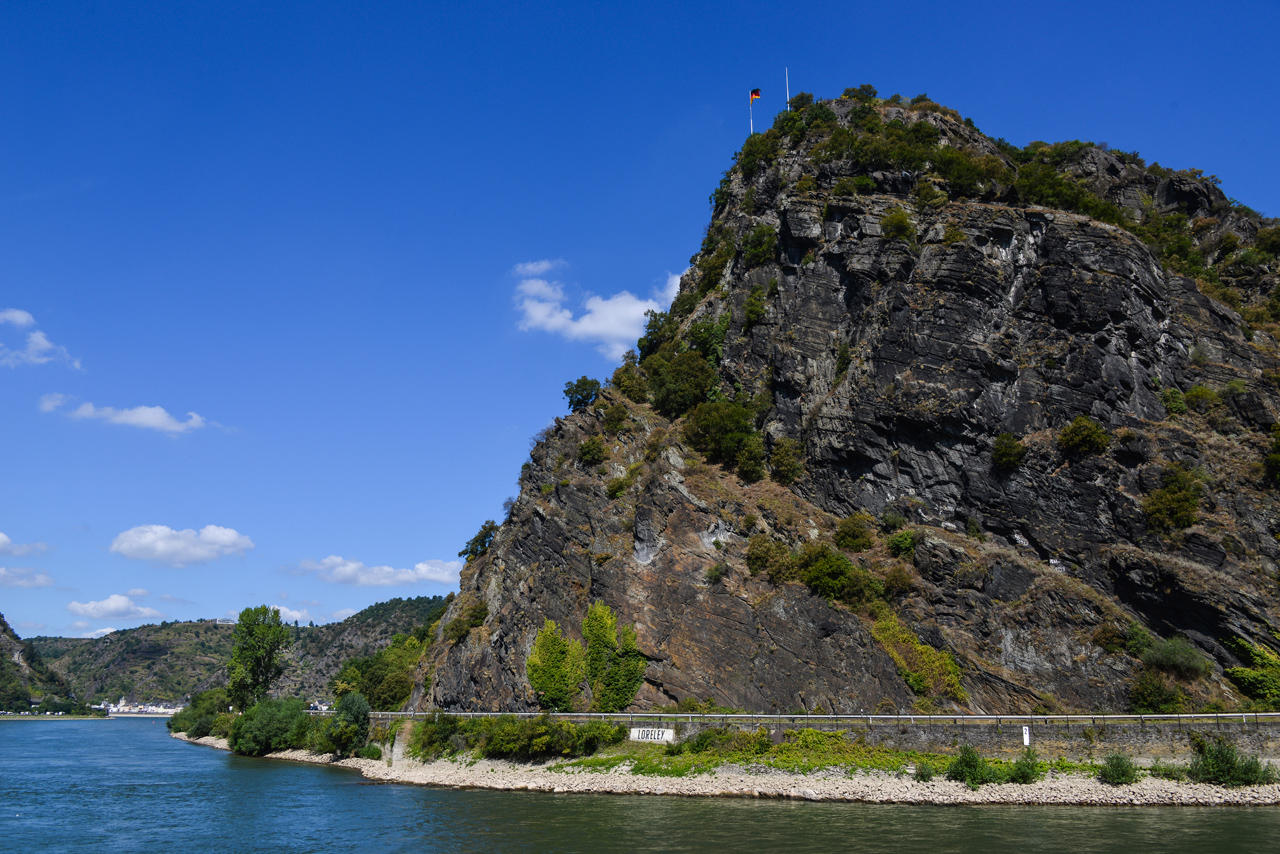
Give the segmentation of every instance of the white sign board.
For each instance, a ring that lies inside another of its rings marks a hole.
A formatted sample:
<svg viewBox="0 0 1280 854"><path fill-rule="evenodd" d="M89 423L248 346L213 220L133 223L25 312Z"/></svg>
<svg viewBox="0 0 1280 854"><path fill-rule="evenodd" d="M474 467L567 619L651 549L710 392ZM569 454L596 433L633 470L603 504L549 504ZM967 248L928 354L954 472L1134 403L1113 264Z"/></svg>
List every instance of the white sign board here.
<svg viewBox="0 0 1280 854"><path fill-rule="evenodd" d="M667 744L674 743L675 739L674 729L666 728L640 727L631 727L630 732L630 740L635 741Z"/></svg>
<svg viewBox="0 0 1280 854"><path fill-rule="evenodd" d="M1030 730L1029 726L1023 726L1022 729L1024 746L1030 746Z"/></svg>

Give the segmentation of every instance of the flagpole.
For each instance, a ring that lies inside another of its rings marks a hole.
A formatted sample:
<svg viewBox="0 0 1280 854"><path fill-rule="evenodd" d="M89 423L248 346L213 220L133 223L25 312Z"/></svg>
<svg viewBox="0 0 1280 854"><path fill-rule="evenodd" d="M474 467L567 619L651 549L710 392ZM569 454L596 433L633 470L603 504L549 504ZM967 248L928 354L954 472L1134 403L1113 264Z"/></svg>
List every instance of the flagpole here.
<svg viewBox="0 0 1280 854"><path fill-rule="evenodd" d="M753 114L753 98L752 99L749 93L749 135L754 135Z"/></svg>
<svg viewBox="0 0 1280 854"><path fill-rule="evenodd" d="M789 80L789 68L784 67L785 83L787 110L790 111Z"/></svg>

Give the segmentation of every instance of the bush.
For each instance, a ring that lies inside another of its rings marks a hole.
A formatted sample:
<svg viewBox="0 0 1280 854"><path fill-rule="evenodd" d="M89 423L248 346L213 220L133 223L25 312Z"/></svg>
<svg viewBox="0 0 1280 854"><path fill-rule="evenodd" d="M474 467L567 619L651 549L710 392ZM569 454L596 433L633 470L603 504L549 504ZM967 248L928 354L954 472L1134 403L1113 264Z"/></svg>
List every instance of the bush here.
<svg viewBox="0 0 1280 854"><path fill-rule="evenodd" d="M1188 470L1176 463L1166 468L1162 476L1162 486L1148 495L1143 502L1143 508L1149 527L1155 530L1165 532L1184 529L1196 523L1200 497L1203 492L1203 486L1195 472Z"/></svg>
<svg viewBox="0 0 1280 854"><path fill-rule="evenodd" d="M258 756L295 747L294 730L305 731L308 717L301 699L271 700L267 699L252 706L233 723L230 738L230 747L236 754Z"/></svg>
<svg viewBox="0 0 1280 854"><path fill-rule="evenodd" d="M1130 699L1132 710L1140 714L1177 714L1183 712L1186 699L1181 689L1160 672L1150 669L1144 669L1135 680L1130 690Z"/></svg>
<svg viewBox="0 0 1280 854"><path fill-rule="evenodd" d="M775 442L770 458L771 475L774 481L782 485L790 485L803 476L804 472L803 453L799 444L794 440L787 438L782 438Z"/></svg>
<svg viewBox="0 0 1280 854"><path fill-rule="evenodd" d="M577 380L566 383L563 392L568 402L569 410L575 413L584 411L597 399L600 389L600 382L584 375Z"/></svg>
<svg viewBox="0 0 1280 854"><path fill-rule="evenodd" d="M192 695L187 705L180 711L168 719L166 726L172 732L181 732L192 738L200 738L212 733L216 721L219 716L228 712L230 702L225 688L215 688Z"/></svg>
<svg viewBox="0 0 1280 854"><path fill-rule="evenodd" d="M1143 663L1148 667L1186 679L1192 679L1207 676L1212 668L1211 664L1196 648L1183 638L1177 637L1156 642L1142 657Z"/></svg>
<svg viewBox="0 0 1280 854"><path fill-rule="evenodd" d="M609 432L615 434L621 431L627 422L629 414L627 407L621 403L614 403L606 409L603 424L604 428Z"/></svg>
<svg viewBox="0 0 1280 854"><path fill-rule="evenodd" d="M743 246L743 261L747 269L761 266L770 263L775 259L777 248L777 234L774 228L766 223L756 226L745 238Z"/></svg>
<svg viewBox="0 0 1280 854"><path fill-rule="evenodd" d="M591 754L602 746L619 743L626 737L627 727L598 721L580 725L552 719L545 715L537 718L519 719L510 715L462 720L440 712L414 726L406 753L423 761L473 748L482 757L527 761L552 757L571 757Z"/></svg>
<svg viewBox="0 0 1280 854"><path fill-rule="evenodd" d="M699 404L688 415L684 428L684 436L692 446L705 454L710 462L733 465L747 437L753 430L753 414L747 407L726 400Z"/></svg>
<svg viewBox="0 0 1280 854"><path fill-rule="evenodd" d="M1017 437L1007 432L1002 432L995 439L992 455L992 465L999 472L1012 472L1020 466L1028 450Z"/></svg>
<svg viewBox="0 0 1280 854"><path fill-rule="evenodd" d="M792 576L796 570L790 553L786 546L766 534L756 534L749 538L745 555L746 565L753 576L762 573L767 574L771 582L778 583Z"/></svg>
<svg viewBox="0 0 1280 854"><path fill-rule="evenodd" d="M766 312L765 294L763 288L758 285L752 288L744 304L744 319L743 324L744 332L749 332L753 327L764 319Z"/></svg>
<svg viewBox="0 0 1280 854"><path fill-rule="evenodd" d="M1110 754L1098 772L1097 778L1100 782L1115 786L1135 783L1138 778L1138 771L1135 765L1128 757L1121 754Z"/></svg>
<svg viewBox="0 0 1280 854"><path fill-rule="evenodd" d="M361 758L375 760L380 760L382 757L382 750L378 745L372 744L368 744L358 750L356 755Z"/></svg>
<svg viewBox="0 0 1280 854"><path fill-rule="evenodd" d="M1217 406L1222 402L1218 393L1212 389L1202 385L1194 385L1184 394L1185 405L1196 412L1204 413Z"/></svg>
<svg viewBox="0 0 1280 854"><path fill-rule="evenodd" d="M1005 776L1005 780L1010 783L1021 784L1029 784L1038 781L1043 775L1036 752L1028 745L1023 753L1009 768Z"/></svg>
<svg viewBox="0 0 1280 854"><path fill-rule="evenodd" d="M880 223L882 234L886 239L912 242L916 241L916 231L906 211L900 207L894 207L882 217Z"/></svg>
<svg viewBox="0 0 1280 854"><path fill-rule="evenodd" d="M919 782L929 782L935 777L935 770L930 763L922 761L916 765L914 773L914 779Z"/></svg>
<svg viewBox="0 0 1280 854"><path fill-rule="evenodd" d="M901 512L891 509L886 509L881 517L880 526L882 533L891 533L903 527L907 524L908 520Z"/></svg>
<svg viewBox="0 0 1280 854"><path fill-rule="evenodd" d="M607 457L607 451L600 437L593 436L579 443L576 454L576 459L583 466L593 466L602 463Z"/></svg>
<svg viewBox="0 0 1280 854"><path fill-rule="evenodd" d="M710 585L715 585L728 576L730 571L729 565L721 560L706 570L705 575L706 582Z"/></svg>
<svg viewBox="0 0 1280 854"><path fill-rule="evenodd" d="M1098 422L1088 416L1080 415L1061 431L1056 441L1063 454L1069 457L1079 457L1101 453L1106 450L1110 442L1110 436Z"/></svg>
<svg viewBox="0 0 1280 854"><path fill-rule="evenodd" d="M1176 415L1185 413L1187 410L1187 405L1184 394L1177 388L1170 387L1161 391L1161 401L1168 415Z"/></svg>
<svg viewBox="0 0 1280 854"><path fill-rule="evenodd" d="M805 544L794 557L792 565L799 578L814 594L855 605L883 596L883 584L864 568L856 566L846 557L823 543L811 542Z"/></svg>
<svg viewBox="0 0 1280 854"><path fill-rule="evenodd" d="M470 606L462 615L446 624L443 636L453 644L459 643L470 633L471 629L481 626L488 617L488 609L486 604L481 603Z"/></svg>
<svg viewBox="0 0 1280 854"><path fill-rule="evenodd" d="M858 552L864 551L872 547L874 540L870 529L874 521L867 513L856 513L841 520L838 524L834 538L834 542L838 547L847 551Z"/></svg>
<svg viewBox="0 0 1280 854"><path fill-rule="evenodd" d="M1198 734L1192 734L1192 745L1195 755L1187 769L1187 776L1192 782L1209 783L1228 787L1269 784L1278 781L1275 769L1270 765L1263 766L1258 757L1244 757L1240 755L1235 745L1221 736L1208 740Z"/></svg>
<svg viewBox="0 0 1280 854"><path fill-rule="evenodd" d="M1000 776L992 766L983 759L971 745L963 745L947 769L946 776L948 780L965 783L968 788L975 790L982 784L1000 782Z"/></svg>
<svg viewBox="0 0 1280 854"><path fill-rule="evenodd" d="M677 418L707 398L708 393L717 378L715 370L703 356L694 351L686 351L668 360L661 354L655 354L644 361L643 367L649 381L653 404L660 413L669 418Z"/></svg>
<svg viewBox="0 0 1280 854"><path fill-rule="evenodd" d="M911 557L914 553L916 542L916 536L914 531L907 529L902 529L891 535L886 541L886 545L890 554L896 557Z"/></svg>

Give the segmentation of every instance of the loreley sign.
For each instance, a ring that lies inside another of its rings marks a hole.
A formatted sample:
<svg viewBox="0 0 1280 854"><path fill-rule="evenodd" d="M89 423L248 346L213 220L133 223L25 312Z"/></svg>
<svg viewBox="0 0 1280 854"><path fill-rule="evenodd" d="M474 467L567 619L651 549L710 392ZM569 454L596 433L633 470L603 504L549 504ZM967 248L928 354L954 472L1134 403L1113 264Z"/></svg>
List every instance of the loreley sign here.
<svg viewBox="0 0 1280 854"><path fill-rule="evenodd" d="M659 728L631 727L630 732L630 741L670 744L675 742L675 734L673 729L667 728Z"/></svg>

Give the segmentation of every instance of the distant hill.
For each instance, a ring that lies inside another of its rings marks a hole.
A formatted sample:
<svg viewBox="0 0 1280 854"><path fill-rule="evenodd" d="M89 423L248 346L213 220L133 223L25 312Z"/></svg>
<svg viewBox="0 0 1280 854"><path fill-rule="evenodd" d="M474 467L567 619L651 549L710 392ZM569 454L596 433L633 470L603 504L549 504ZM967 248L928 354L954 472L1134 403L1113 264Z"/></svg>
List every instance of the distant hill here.
<svg viewBox="0 0 1280 854"><path fill-rule="evenodd" d="M29 643L55 674L64 678L78 697L94 702L123 698L141 702L182 701L192 693L225 683L225 665L230 656L234 627L209 620L153 624L115 632L98 639L35 637ZM277 694L316 699L326 698L328 682L348 658L370 655L389 643L395 634L409 632L438 618L446 603L442 596L390 600L370 606L340 622L326 625L292 627L294 639L287 653L286 671L274 690Z"/></svg>
<svg viewBox="0 0 1280 854"><path fill-rule="evenodd" d="M69 692L68 687L58 675L49 669L37 651L30 645L22 642L0 613L0 711L28 711L33 700L39 701L48 696L66 698Z"/></svg>

